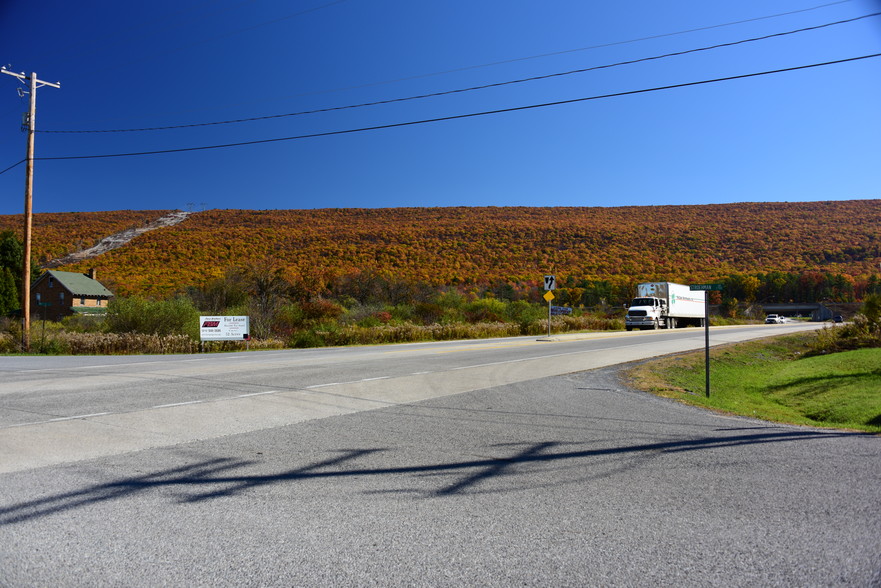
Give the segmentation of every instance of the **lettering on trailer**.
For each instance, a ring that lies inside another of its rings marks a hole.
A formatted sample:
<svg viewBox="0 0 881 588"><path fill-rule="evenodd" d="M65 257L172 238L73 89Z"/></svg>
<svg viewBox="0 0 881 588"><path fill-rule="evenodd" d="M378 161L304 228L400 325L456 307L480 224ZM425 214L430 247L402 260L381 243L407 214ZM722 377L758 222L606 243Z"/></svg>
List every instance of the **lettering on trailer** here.
<svg viewBox="0 0 881 588"><path fill-rule="evenodd" d="M671 304L675 304L677 300L686 301L690 302L703 304L706 300L702 298L695 298L679 295L678 297L675 293L671 295Z"/></svg>

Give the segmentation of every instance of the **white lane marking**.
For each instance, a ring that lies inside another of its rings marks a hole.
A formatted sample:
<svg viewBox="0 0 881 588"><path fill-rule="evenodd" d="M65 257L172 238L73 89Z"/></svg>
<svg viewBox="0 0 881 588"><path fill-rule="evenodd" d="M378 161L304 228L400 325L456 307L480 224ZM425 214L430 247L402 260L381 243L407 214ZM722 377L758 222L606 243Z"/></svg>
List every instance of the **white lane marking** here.
<svg viewBox="0 0 881 588"><path fill-rule="evenodd" d="M272 391L267 391L251 393L243 394L233 397L236 398L243 398L255 396L274 394L278 393L278 391L274 390L270 390Z"/></svg>
<svg viewBox="0 0 881 588"><path fill-rule="evenodd" d="M99 413L95 413L83 415L79 415L67 417L60 417L41 422L57 422L70 420L81 419L92 417L101 416L106 415L111 413L108 412L103 412Z"/></svg>
<svg viewBox="0 0 881 588"><path fill-rule="evenodd" d="M314 389L333 386L348 385L361 383L381 380L388 379L392 378L392 376L378 376L380 377L367 378L363 379L344 382L335 382L306 386L305 389Z"/></svg>
<svg viewBox="0 0 881 588"><path fill-rule="evenodd" d="M68 417L61 417L48 420L12 424L0 427L0 429L7 429L45 424L62 422L72 420L76 420L88 418L113 414L109 412L104 412L100 413L97 413L85 415L79 415Z"/></svg>
<svg viewBox="0 0 881 588"><path fill-rule="evenodd" d="M196 400L192 401L182 402L154 406L151 408L155 409L172 407L188 405L195 404L204 403L204 400Z"/></svg>

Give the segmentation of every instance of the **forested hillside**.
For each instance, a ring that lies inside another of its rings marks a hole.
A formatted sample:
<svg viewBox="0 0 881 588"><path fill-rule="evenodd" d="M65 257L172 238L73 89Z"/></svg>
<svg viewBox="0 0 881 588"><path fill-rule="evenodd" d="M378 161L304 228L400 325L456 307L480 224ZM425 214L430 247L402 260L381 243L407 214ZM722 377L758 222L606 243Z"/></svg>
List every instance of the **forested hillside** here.
<svg viewBox="0 0 881 588"><path fill-rule="evenodd" d="M269 267L282 269L287 279L318 295L329 284L346 276L367 275L434 286L465 285L533 284L551 272L571 286L597 280L620 286L651 280L702 282L740 274L751 275L776 273L832 278L852 295L876 285L881 255L881 200L800 203L749 203L721 205L589 208L432 208L277 210L272 211L216 210L196 213L179 225L150 232L95 260L60 269L79 272L96 266L99 276L120 293L165 296L189 286L200 286L236 267ZM38 261L62 255L74 247L87 247L111 232L161 216L165 211L119 211L110 213L37 214L35 218L34 251ZM21 217L0 217L0 228L16 228Z"/></svg>
<svg viewBox="0 0 881 588"><path fill-rule="evenodd" d="M34 215L32 224L33 242L33 256L36 263L41 264L53 259L91 247L103 238L120 231L145 225L171 211L152 210L146 211L120 210L108 212L46 213ZM12 230L21 237L23 231L23 215L0 215L0 230Z"/></svg>

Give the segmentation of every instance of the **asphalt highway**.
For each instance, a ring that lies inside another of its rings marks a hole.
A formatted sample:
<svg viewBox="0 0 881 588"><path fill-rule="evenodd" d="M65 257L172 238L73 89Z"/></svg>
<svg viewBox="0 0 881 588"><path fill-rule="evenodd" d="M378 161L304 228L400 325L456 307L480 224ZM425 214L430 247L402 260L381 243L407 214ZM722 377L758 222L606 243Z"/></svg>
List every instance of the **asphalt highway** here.
<svg viewBox="0 0 881 588"><path fill-rule="evenodd" d="M606 334L546 341L524 338L488 341L191 357L0 358L0 586L582 586L587 585L878 586L881 576L881 437L781 425L709 413L626 388L611 365L703 345L703 330L689 329L671 332ZM807 327L776 325L713 330L715 344Z"/></svg>
<svg viewBox="0 0 881 588"><path fill-rule="evenodd" d="M409 402L626 362L705 346L702 328L669 331L600 333L537 338L533 337L385 346L191 356L59 357L0 358L0 472L70 461L286 425L307 420ZM817 327L817 323L714 328L710 343L717 344Z"/></svg>

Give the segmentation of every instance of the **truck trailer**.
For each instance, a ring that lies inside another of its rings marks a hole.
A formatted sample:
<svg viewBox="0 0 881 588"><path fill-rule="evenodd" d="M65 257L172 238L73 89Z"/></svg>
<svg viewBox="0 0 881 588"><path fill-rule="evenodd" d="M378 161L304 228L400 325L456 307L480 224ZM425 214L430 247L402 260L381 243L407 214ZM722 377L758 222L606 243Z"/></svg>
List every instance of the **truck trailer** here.
<svg viewBox="0 0 881 588"><path fill-rule="evenodd" d="M643 329L675 328L685 326L703 326L705 313L705 303L706 291L691 291L689 286L667 282L650 282L637 284L637 296L631 302L625 318L626 330Z"/></svg>

